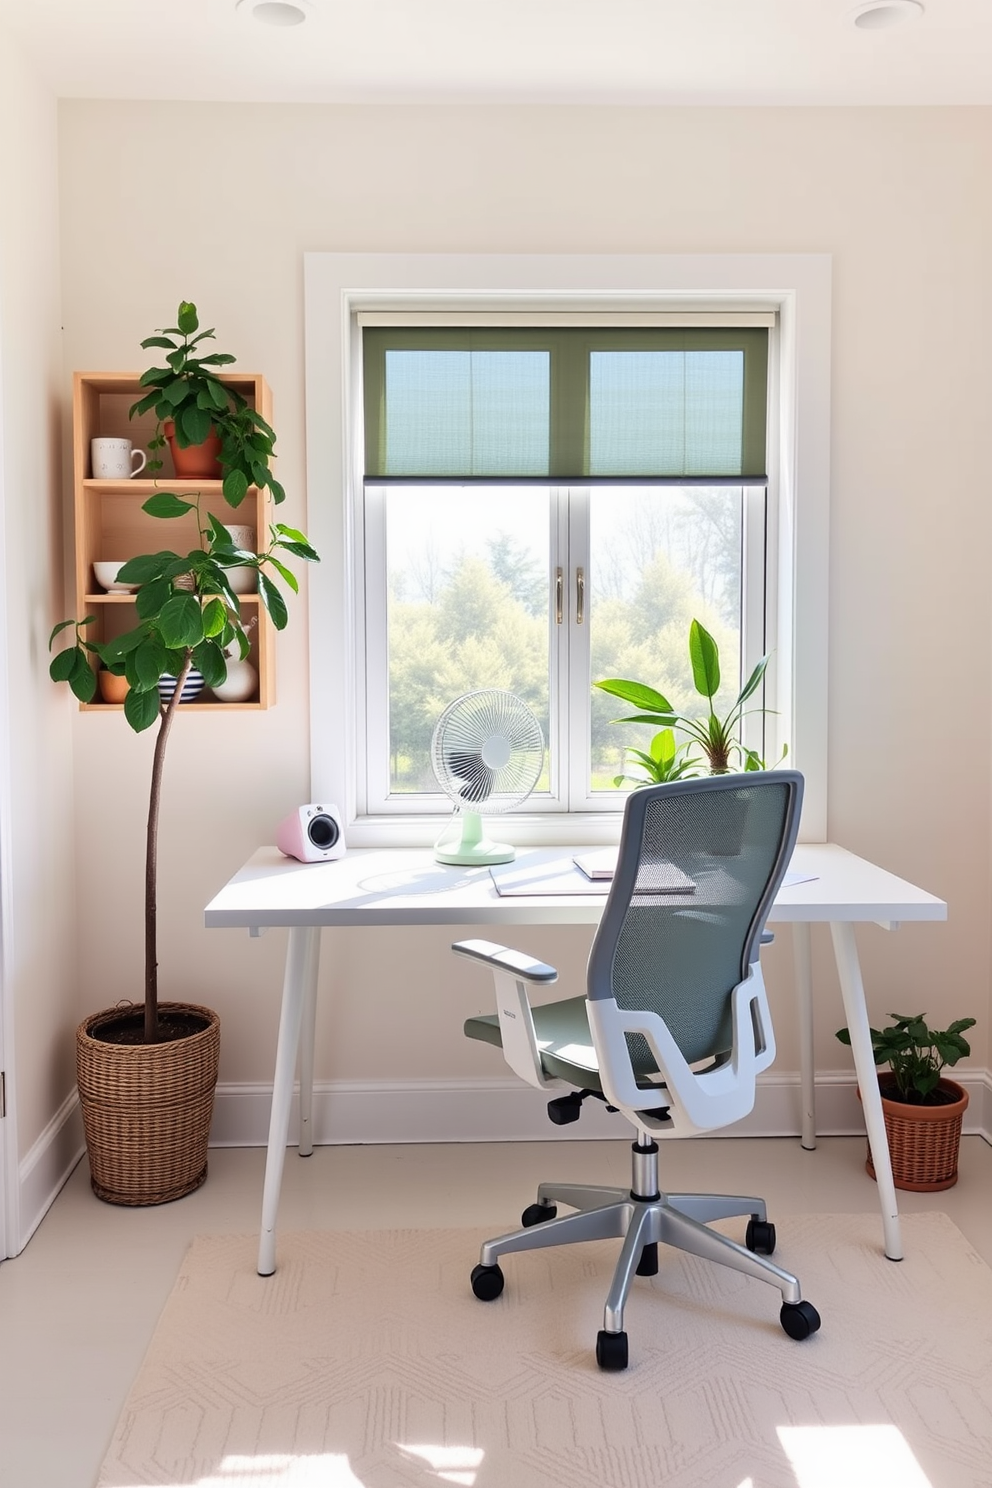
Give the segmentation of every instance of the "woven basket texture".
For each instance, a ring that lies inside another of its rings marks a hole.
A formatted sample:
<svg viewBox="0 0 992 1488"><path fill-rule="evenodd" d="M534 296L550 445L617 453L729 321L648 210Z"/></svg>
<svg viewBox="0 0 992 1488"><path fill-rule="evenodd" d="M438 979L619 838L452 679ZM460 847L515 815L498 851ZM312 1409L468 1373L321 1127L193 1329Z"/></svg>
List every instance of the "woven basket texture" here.
<svg viewBox="0 0 992 1488"><path fill-rule="evenodd" d="M117 1045L93 1037L94 1030L120 1016L120 1008L108 1009L88 1017L77 1029L77 1077L93 1190L102 1200L119 1205L141 1206L167 1203L197 1189L206 1178L208 1141L219 1062L220 1019L211 1009L192 1003L161 1003L160 1011L198 1015L206 1021L203 1031L186 1038L150 1045Z"/></svg>
<svg viewBox="0 0 992 1488"><path fill-rule="evenodd" d="M883 1111L895 1187L906 1191L933 1192L952 1187L957 1181L959 1148L964 1113L968 1104L968 1092L954 1081L942 1079L939 1086L956 1097L954 1104L939 1106L914 1106L888 1098L888 1092L895 1087L887 1076L880 1079ZM865 1167L871 1176L875 1176L869 1143Z"/></svg>

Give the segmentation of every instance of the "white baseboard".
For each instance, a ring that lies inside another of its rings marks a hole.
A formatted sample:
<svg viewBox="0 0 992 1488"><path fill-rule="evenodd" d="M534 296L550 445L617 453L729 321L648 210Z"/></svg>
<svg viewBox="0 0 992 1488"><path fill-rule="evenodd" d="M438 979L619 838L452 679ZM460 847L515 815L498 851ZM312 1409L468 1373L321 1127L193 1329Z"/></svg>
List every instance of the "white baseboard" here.
<svg viewBox="0 0 992 1488"><path fill-rule="evenodd" d="M313 1140L316 1145L398 1144L405 1143L629 1139L629 1129L595 1100L586 1101L580 1121L564 1127L555 1126L546 1115L547 1096L510 1077L485 1081L331 1082L315 1085L313 1101ZM267 1139L272 1086L266 1084L229 1084L218 1086L210 1144L216 1146L265 1146ZM798 1073L788 1072L760 1077L755 1107L749 1117L716 1135L732 1137L798 1135L801 1128L801 1099ZM853 1074L839 1072L818 1075L816 1090L817 1130L820 1135L859 1135L865 1130ZM992 1141L992 1071L962 1073L958 1078L971 1097L963 1129ZM296 1143L299 1122L298 1103L295 1096L290 1121L290 1142Z"/></svg>
<svg viewBox="0 0 992 1488"><path fill-rule="evenodd" d="M314 1087L313 1138L315 1145L629 1139L629 1128L593 1099L585 1103L580 1121L561 1128L548 1121L545 1094L525 1087L513 1077L483 1081L327 1082ZM73 1091L18 1166L17 1214L11 1217L12 1257L24 1248L85 1150L77 1094ZM267 1144L271 1084L219 1084L210 1138L212 1146L263 1147ZM755 1107L750 1116L714 1137L797 1136L800 1131L801 1102L798 1073L787 1072L760 1077ZM853 1077L848 1072L824 1073L816 1078L817 1131L820 1136L864 1134L864 1123ZM955 1075L971 1096L963 1130L992 1142L992 1070L972 1070ZM295 1146L299 1124L298 1101L294 1096L289 1139Z"/></svg>
<svg viewBox="0 0 992 1488"><path fill-rule="evenodd" d="M10 1227L10 1256L18 1255L27 1244L85 1150L78 1094L73 1090L20 1163L18 1170L17 1212Z"/></svg>

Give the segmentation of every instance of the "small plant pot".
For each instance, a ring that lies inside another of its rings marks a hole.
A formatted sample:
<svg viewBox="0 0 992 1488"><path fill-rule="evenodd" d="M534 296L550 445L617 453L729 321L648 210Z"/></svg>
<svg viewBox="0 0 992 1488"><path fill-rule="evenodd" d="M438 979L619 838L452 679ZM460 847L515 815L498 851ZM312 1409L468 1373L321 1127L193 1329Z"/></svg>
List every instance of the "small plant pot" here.
<svg viewBox="0 0 992 1488"><path fill-rule="evenodd" d="M219 461L221 441L213 431L202 444L180 447L176 441L174 421L167 421L162 428L170 447L176 477L183 479L219 479L222 473Z"/></svg>
<svg viewBox="0 0 992 1488"><path fill-rule="evenodd" d="M98 686L101 698L106 704L122 704L129 689L129 683L125 677L106 670L100 670L97 674Z"/></svg>
<svg viewBox="0 0 992 1488"><path fill-rule="evenodd" d="M963 1118L969 1099L967 1091L955 1082L946 1078L940 1079L939 1088L955 1098L945 1105L915 1105L891 1098L896 1084L892 1076L879 1076L879 1087L895 1187L906 1191L935 1192L950 1188L957 1182L959 1149ZM866 1170L872 1178L876 1176L868 1143Z"/></svg>

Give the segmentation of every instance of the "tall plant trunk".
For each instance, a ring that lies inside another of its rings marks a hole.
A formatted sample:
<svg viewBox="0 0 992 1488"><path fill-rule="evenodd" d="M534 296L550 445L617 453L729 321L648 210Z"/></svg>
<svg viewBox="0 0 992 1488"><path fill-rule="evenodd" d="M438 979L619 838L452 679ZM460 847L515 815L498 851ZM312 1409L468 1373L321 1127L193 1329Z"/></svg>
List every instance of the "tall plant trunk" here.
<svg viewBox="0 0 992 1488"><path fill-rule="evenodd" d="M145 898L144 1043L156 1043L159 1039L157 964L157 864L158 830L163 770L166 746L192 660L192 651L187 649L183 665L171 698L160 710L161 717L154 751L146 835Z"/></svg>

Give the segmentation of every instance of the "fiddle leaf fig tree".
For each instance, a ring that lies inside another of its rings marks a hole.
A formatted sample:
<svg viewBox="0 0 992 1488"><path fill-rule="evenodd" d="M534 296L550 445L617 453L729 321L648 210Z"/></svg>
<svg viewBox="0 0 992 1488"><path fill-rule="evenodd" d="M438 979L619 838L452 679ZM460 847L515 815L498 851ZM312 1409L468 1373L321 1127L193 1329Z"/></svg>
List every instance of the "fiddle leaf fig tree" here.
<svg viewBox="0 0 992 1488"><path fill-rule="evenodd" d="M698 773L705 761L706 774L723 774L737 767L749 772L766 768L760 755L740 740L741 724L748 710L744 706L762 684L770 657L766 655L758 662L727 713L721 717L713 706L722 682L717 642L698 620L692 619L689 634L689 654L694 686L707 705L707 712L698 718L680 714L663 694L647 684L627 679L604 679L593 685L638 709L635 713L612 721L616 723L653 725L659 729L646 752L628 747L627 754L645 771L642 777L619 775L613 783L618 786L626 779L635 784L662 783ZM676 731L688 736L681 744L676 742ZM701 755L691 755L693 749L701 750Z"/></svg>
<svg viewBox="0 0 992 1488"><path fill-rule="evenodd" d="M219 686L227 676L226 650L236 646L242 660L249 655L249 640L229 574L234 569L249 567L257 571L259 597L277 631L288 624L288 608L273 574L296 594L300 585L284 559L289 557L315 563L319 557L303 533L281 522L270 525L267 546L257 553L236 549L226 528L212 512L201 513L200 499L190 500L171 492L158 492L141 508L153 517L169 521L195 512L200 543L185 555L167 548L131 558L118 570L121 582L138 585L134 596L136 624L106 642L90 639L89 629L96 617L64 620L53 628L48 649L70 629L72 643L56 652L48 668L53 681L67 682L75 696L85 703L93 700L97 689L93 660L128 680L123 712L130 727L139 733L158 723L153 759L146 836L145 897L144 1043L157 1042L162 1034L158 1014L157 909L157 849L162 780L166 748L187 675L196 666L209 686ZM161 699L158 686L161 675L178 679L168 701Z"/></svg>

